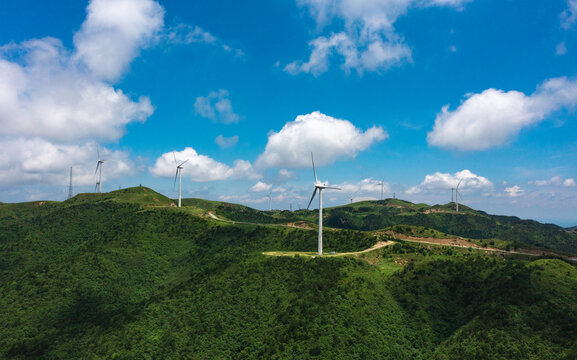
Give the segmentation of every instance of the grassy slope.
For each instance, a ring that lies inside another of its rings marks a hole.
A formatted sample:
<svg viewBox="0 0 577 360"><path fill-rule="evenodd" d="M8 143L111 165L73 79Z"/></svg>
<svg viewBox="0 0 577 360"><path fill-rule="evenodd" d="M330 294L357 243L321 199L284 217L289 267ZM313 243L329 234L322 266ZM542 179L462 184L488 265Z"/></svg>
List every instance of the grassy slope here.
<svg viewBox="0 0 577 360"><path fill-rule="evenodd" d="M417 359L502 358L498 351L508 350L506 358L533 359L559 359L577 349L577 335L572 325L577 321L577 270L560 260L513 261L487 255L479 256L476 251L402 243L362 255L360 260L350 258L330 259L281 258L261 256L262 250L315 250L316 232L308 230L217 223L191 215L195 209L158 208L149 206L148 198L155 198L162 203L171 203L150 190L132 189L133 193L108 194L94 200L80 198L59 204L0 205L0 309L0 357L7 358L240 358L324 358L328 359L373 358ZM338 231L326 233L327 246L339 251L363 249L375 239L363 233Z"/></svg>

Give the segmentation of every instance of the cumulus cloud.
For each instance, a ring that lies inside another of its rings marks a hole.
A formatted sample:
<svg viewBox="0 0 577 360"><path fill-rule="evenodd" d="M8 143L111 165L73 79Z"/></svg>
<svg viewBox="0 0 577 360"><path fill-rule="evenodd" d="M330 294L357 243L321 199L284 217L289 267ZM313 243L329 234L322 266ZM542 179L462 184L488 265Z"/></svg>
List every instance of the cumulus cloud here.
<svg viewBox="0 0 577 360"><path fill-rule="evenodd" d="M221 148L229 148L234 147L237 143L239 138L237 135L230 137L225 137L222 135L218 135L215 139L215 143Z"/></svg>
<svg viewBox="0 0 577 360"><path fill-rule="evenodd" d="M292 74L302 73L310 73L317 76L327 71L329 67L330 58L337 55L343 58L341 68L347 72L353 69L360 73L367 71L380 71L407 61L411 61L411 50L404 42L402 36L397 33L394 27L396 20L407 13L408 9L412 7L421 7L444 6L458 8L470 0L399 0L393 1L381 0L297 0L297 4L308 11L311 16L316 21L318 29L322 29L336 20L342 24L343 30L326 36L320 36L310 41L311 54L308 61L295 61L285 66L284 70Z"/></svg>
<svg viewBox="0 0 577 360"><path fill-rule="evenodd" d="M542 180L530 181L529 184L539 186L561 186L568 187L577 186L577 181L576 183L575 179L571 178L564 179L559 176L555 176L550 179L546 180Z"/></svg>
<svg viewBox="0 0 577 360"><path fill-rule="evenodd" d="M228 98L229 94L227 90L222 89L217 92L213 91L209 93L206 97L198 97L196 100L194 105L196 114L214 121L228 124L240 122L241 117L233 111L230 99Z"/></svg>
<svg viewBox="0 0 577 360"><path fill-rule="evenodd" d="M187 147L179 152L169 152L162 155L157 159L154 166L149 168L151 174L158 177L174 177L176 170L175 159L179 163L187 161L183 166L182 175L196 182L203 182L230 179L251 179L256 181L260 176L253 168L250 162L243 160L236 160L232 166L221 163L205 155L199 154L191 147Z"/></svg>
<svg viewBox="0 0 577 360"><path fill-rule="evenodd" d="M94 169L90 169L96 161L97 141L116 141L124 135L127 123L143 122L155 111L148 97L131 98L120 89L114 88L113 82L122 76L142 48L148 45L163 25L163 9L153 0L91 0L87 9L87 16L80 29L74 36L74 49L67 49L60 40L49 37L0 46L0 144L3 160L0 166L0 187L27 184L63 185L67 176L70 166L74 166L74 182L78 185L85 185L94 182ZM134 167L127 153L120 151L111 151L101 146L101 154L107 157L103 173L103 181L133 173Z"/></svg>
<svg viewBox="0 0 577 360"><path fill-rule="evenodd" d="M516 185L514 186L505 188L505 191L509 197L518 197L523 195L524 192L525 191L518 186Z"/></svg>
<svg viewBox="0 0 577 360"><path fill-rule="evenodd" d="M0 153L0 189L4 190L17 186L40 183L47 185L61 186L67 183L69 174L69 167L73 166L74 186L96 184L95 169L98 158L97 153L97 144L93 142L76 145L57 144L38 138L19 138L0 141L0 146L4 149ZM127 175L133 175L136 166L130 159L127 153L120 151L113 151L106 148L99 148L101 159L106 160L103 165L102 176L104 189L106 189L107 180Z"/></svg>
<svg viewBox="0 0 577 360"><path fill-rule="evenodd" d="M80 30L74 37L75 50L74 59L86 65L90 72L99 78L111 81L115 80L125 72L129 64L139 53L140 49L148 44L162 28L164 23L164 10L156 1L150 0L92 0L89 4L87 10L87 17Z"/></svg>
<svg viewBox="0 0 577 360"><path fill-rule="evenodd" d="M86 139L116 140L123 135L125 126L131 122L142 122L152 114L154 110L148 98L142 97L136 102L132 100L119 89L115 89L105 82L97 79L92 73L86 71L72 60L69 53L58 39L46 38L28 41L18 45L11 45L0 48L0 136L36 136L60 142L68 142Z"/></svg>
<svg viewBox="0 0 577 360"><path fill-rule="evenodd" d="M267 144L264 153L259 156L256 162L257 167L274 167L302 168L311 166L310 153L315 153L315 164L320 166L330 164L340 158L353 158L361 151L366 149L375 142L385 140L389 135L380 127L372 127L364 132L356 127L349 121L335 118L316 111L312 113L298 116L294 121L286 123L279 132L273 132L269 135Z"/></svg>
<svg viewBox="0 0 577 360"><path fill-rule="evenodd" d="M448 105L444 106L436 118L433 130L428 133L427 140L430 145L449 149L464 150L484 150L502 145L518 134L522 128L538 123L554 112L565 108L573 110L577 104L577 79L571 79L564 77L545 80L534 93L528 96L518 91L505 91L493 89L488 89L479 94L471 94L455 111L450 111Z"/></svg>
<svg viewBox="0 0 577 360"><path fill-rule="evenodd" d="M469 170L466 169L453 174L437 172L431 175L426 175L425 180L418 185L409 188L406 192L407 194L412 195L422 193L428 193L448 190L457 186L460 181L459 192L474 191L482 191L487 192L492 191L494 186L492 182L485 177L474 174Z"/></svg>
<svg viewBox="0 0 577 360"><path fill-rule="evenodd" d="M268 191L272 188L272 184L267 184L263 182L259 181L248 190L250 192L263 192Z"/></svg>

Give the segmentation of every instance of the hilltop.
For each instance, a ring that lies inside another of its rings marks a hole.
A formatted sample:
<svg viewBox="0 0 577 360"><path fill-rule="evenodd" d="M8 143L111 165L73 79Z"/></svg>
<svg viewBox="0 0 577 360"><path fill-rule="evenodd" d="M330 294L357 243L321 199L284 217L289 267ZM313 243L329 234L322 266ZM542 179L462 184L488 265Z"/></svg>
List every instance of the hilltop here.
<svg viewBox="0 0 577 360"><path fill-rule="evenodd" d="M265 251L312 251L316 249L315 211L264 212L233 204L186 198L181 209L173 206L173 201L150 189L138 187L105 194L82 194L63 202L37 202L0 205L0 308L0 358L15 359L42 358L193 358L292 359L296 358L493 359L574 359L577 353L577 267L558 258L495 254L469 248L448 247L398 241L386 231L418 231L440 237L454 236L425 226L395 225L384 230L326 229L325 242L327 251L356 252L369 248L379 241L394 241L391 245L349 256L333 257L274 257L261 254ZM367 206L375 214L392 207L385 201L354 204L355 220ZM402 214L435 214L426 205L403 203ZM350 212L347 206L328 209L328 217ZM295 219L310 226L306 229L292 226ZM210 212L231 222L218 221L206 215ZM483 218L472 209L466 209L463 214Z"/></svg>

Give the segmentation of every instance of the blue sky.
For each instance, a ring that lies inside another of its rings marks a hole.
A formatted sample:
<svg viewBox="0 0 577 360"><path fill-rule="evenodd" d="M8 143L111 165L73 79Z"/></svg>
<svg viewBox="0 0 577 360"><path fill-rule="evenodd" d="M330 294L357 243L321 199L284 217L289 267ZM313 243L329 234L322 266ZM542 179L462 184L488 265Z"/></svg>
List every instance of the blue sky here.
<svg viewBox="0 0 577 360"><path fill-rule="evenodd" d="M104 158L102 191L143 184L174 198L178 192L174 187L175 158L188 161L183 170L183 196L229 201L268 210L270 192L274 209L306 207L314 186L309 153L314 151L319 178L344 189L324 194L327 206L365 199L379 199L382 181L385 196L432 204L450 202L451 190L461 180L463 203L477 209L570 226L577 224L577 0L361 0L178 1L128 0L56 1L3 0L0 11L0 202L15 202L44 199L64 200L68 194L69 168L73 165L75 193L95 191L97 152Z"/></svg>

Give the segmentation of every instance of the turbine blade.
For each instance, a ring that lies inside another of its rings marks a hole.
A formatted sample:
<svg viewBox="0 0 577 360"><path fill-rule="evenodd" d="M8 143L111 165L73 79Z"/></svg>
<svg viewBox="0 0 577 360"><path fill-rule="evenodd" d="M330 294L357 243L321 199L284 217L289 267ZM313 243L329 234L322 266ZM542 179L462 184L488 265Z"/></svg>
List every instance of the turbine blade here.
<svg viewBox="0 0 577 360"><path fill-rule="evenodd" d="M100 160L99 146L97 144L97 152L98 160Z"/></svg>
<svg viewBox="0 0 577 360"><path fill-rule="evenodd" d="M173 189L175 188L176 184L177 176L178 178L179 169L177 168L174 180Z"/></svg>
<svg viewBox="0 0 577 360"><path fill-rule="evenodd" d="M341 188L335 187L325 187L325 189L328 189L341 190Z"/></svg>
<svg viewBox="0 0 577 360"><path fill-rule="evenodd" d="M316 194L317 190L316 186L315 189L313 193L311 198L307 207L307 211L308 210Z"/></svg>
<svg viewBox="0 0 577 360"><path fill-rule="evenodd" d="M173 155L175 164L177 164L176 155L175 157L175 153L173 150Z"/></svg>
<svg viewBox="0 0 577 360"><path fill-rule="evenodd" d="M98 162L96 167L95 174L96 176L96 172L97 173L101 163L99 162Z"/></svg>
<svg viewBox="0 0 577 360"><path fill-rule="evenodd" d="M459 186L463 179L461 178L459 181L459 182L456 188L458 191Z"/></svg>
<svg viewBox="0 0 577 360"><path fill-rule="evenodd" d="M315 168L314 159L313 153L311 151L311 155L313 170L315 181L315 183L318 182Z"/></svg>
<svg viewBox="0 0 577 360"><path fill-rule="evenodd" d="M189 161L188 159L186 160L179 165L177 166L179 167L183 165L184 164Z"/></svg>

